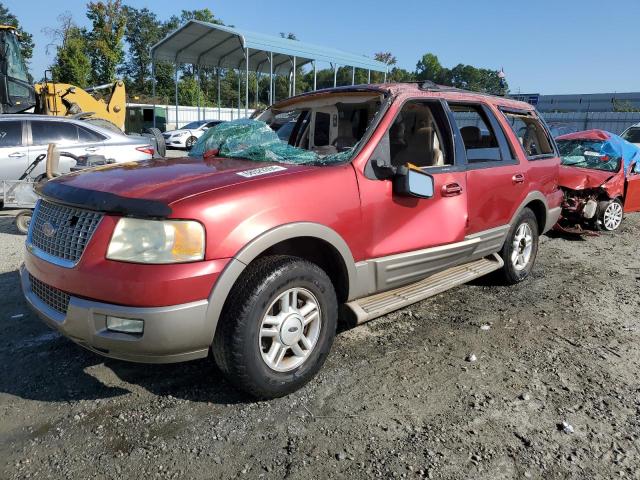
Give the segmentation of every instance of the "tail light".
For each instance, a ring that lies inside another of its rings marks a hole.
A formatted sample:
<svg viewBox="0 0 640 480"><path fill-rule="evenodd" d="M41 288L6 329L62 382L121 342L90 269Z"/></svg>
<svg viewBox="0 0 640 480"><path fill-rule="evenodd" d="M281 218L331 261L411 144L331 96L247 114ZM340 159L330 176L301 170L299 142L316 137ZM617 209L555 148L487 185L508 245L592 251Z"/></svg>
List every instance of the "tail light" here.
<svg viewBox="0 0 640 480"><path fill-rule="evenodd" d="M154 153L154 149L153 147L149 145L145 145L145 146L136 147L136 149L137 151L151 155L155 154Z"/></svg>

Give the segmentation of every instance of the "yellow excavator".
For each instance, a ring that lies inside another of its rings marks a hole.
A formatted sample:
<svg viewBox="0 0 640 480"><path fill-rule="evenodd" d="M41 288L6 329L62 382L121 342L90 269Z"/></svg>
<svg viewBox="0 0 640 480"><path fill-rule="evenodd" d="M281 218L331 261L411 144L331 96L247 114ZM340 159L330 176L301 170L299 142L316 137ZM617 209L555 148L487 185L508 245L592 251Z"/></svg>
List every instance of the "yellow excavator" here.
<svg viewBox="0 0 640 480"><path fill-rule="evenodd" d="M67 84L50 81L45 77L44 82L31 84L25 62L21 52L16 28L8 25L0 25L0 113L19 113L34 109L34 113L61 116L84 115L104 119L109 121L124 131L126 110L126 95L124 83L120 80L113 83L86 89Z"/></svg>

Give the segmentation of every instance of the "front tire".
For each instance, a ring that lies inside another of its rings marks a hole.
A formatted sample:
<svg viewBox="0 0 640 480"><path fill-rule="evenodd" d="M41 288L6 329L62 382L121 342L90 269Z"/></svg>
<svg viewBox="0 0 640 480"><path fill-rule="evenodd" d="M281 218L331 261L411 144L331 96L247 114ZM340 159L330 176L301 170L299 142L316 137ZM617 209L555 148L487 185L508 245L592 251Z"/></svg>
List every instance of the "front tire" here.
<svg viewBox="0 0 640 480"><path fill-rule="evenodd" d="M601 201L598 205L597 228L600 230L612 232L617 230L621 225L623 218L623 206L619 199L615 199L608 201Z"/></svg>
<svg viewBox="0 0 640 480"><path fill-rule="evenodd" d="M28 232L30 224L32 217L32 210L23 210L16 215L15 220L15 224L18 231L22 234L26 235Z"/></svg>
<svg viewBox="0 0 640 480"><path fill-rule="evenodd" d="M520 282L527 278L533 268L537 254L539 238L539 229L536 217L532 210L528 208L524 208L517 218L511 228L500 253L500 255L504 262L504 266L500 271L500 275L503 281L507 284L515 284Z"/></svg>
<svg viewBox="0 0 640 480"><path fill-rule="evenodd" d="M185 142L185 147L187 150L191 150L197 140L198 139L194 136L189 136Z"/></svg>
<svg viewBox="0 0 640 480"><path fill-rule="evenodd" d="M215 361L228 380L238 388L257 398L274 398L286 395L300 388L315 376L327 358L335 336L338 312L335 290L327 274L315 264L296 257L286 256L269 256L257 260L246 269L230 293L224 308L212 347Z"/></svg>

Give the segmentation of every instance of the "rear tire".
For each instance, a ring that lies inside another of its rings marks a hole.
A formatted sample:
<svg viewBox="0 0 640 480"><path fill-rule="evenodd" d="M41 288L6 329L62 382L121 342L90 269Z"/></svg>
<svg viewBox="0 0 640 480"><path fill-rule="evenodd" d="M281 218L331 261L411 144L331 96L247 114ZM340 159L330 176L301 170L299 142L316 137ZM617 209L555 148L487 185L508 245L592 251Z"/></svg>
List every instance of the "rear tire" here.
<svg viewBox="0 0 640 480"><path fill-rule="evenodd" d="M615 199L608 201L603 201L599 202L598 207L597 220L596 225L599 230L613 232L619 228L623 219L623 206L619 199Z"/></svg>
<svg viewBox="0 0 640 480"><path fill-rule="evenodd" d="M539 229L536 217L532 210L528 208L524 208L511 227L502 249L500 255L504 262L504 266L499 272L500 278L508 285L519 283L528 277L535 263L538 249L539 235Z"/></svg>
<svg viewBox="0 0 640 480"><path fill-rule="evenodd" d="M230 293L222 313L212 347L214 359L220 369L234 386L257 398L269 399L286 395L300 388L314 377L325 361L330 351L335 335L338 312L335 290L327 274L315 264L296 257L286 256L269 256L257 260L247 267Z"/></svg>

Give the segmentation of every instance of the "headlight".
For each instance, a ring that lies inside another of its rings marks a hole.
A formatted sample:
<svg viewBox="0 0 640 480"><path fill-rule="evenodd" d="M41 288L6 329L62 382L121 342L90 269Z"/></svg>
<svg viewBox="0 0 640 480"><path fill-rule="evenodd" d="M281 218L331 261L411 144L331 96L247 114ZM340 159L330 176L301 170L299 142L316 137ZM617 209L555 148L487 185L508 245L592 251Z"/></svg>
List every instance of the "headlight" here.
<svg viewBox="0 0 640 480"><path fill-rule="evenodd" d="M204 259L205 241L204 227L199 222L182 220L147 220L131 218L121 218L117 224L108 247L107 258L113 260L139 263L162 264L187 262L200 260Z"/></svg>

